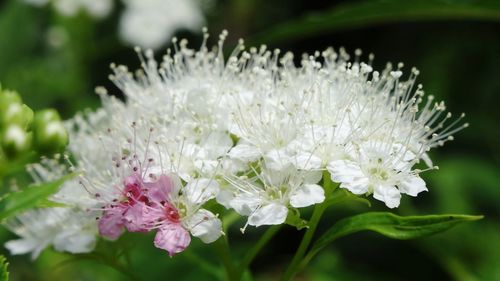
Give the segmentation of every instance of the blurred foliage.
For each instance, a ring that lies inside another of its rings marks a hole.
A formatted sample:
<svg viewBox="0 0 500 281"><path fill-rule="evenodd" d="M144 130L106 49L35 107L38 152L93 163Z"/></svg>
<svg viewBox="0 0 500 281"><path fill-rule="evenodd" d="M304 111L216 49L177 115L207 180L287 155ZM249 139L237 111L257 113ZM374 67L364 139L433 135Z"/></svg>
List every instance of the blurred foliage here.
<svg viewBox="0 0 500 281"><path fill-rule="evenodd" d="M55 181L28 187L20 191L9 193L0 198L0 222L11 217L16 214L25 210L37 207L60 207L65 205L50 201L48 197L58 191L59 188L65 181L74 176L72 173Z"/></svg>
<svg viewBox="0 0 500 281"><path fill-rule="evenodd" d="M342 3L329 10L308 14L297 19L277 25L252 38L253 41L271 43L298 38L304 39L338 30L342 30L360 27L372 26L386 23L397 22L444 20L457 19L464 20L471 19L500 21L500 1L460 1L426 0L403 1L397 0L371 0L369 1L354 1Z"/></svg>
<svg viewBox="0 0 500 281"><path fill-rule="evenodd" d="M439 171L424 173L430 192L417 198L405 198L398 211L402 215L441 213L485 214L485 219L432 237L413 241L398 241L383 239L372 233L360 233L338 240L312 260L310 266L297 280L454 280L459 281L500 280L500 172L500 131L498 127L500 112L496 107L500 102L500 5L498 1L464 0L388 0L360 1L218 0L207 16L208 27L214 34L225 28L229 30L228 49L241 36L253 45L262 43L298 54L326 48L344 46L351 51L358 47L376 55L375 68L382 68L387 61L404 62L406 66L416 66L422 71L419 79L428 93L446 101L451 112L466 112L471 127L457 134L455 141L433 153L432 158L440 167ZM35 110L53 106L66 118L87 107L96 108L100 102L92 92L95 86L104 85L114 94L119 95L119 91L107 80L108 64L112 62L127 64L132 69L139 65L132 49L122 46L116 35L116 11L110 18L95 22L83 14L70 18L63 17L46 8L40 9L26 5L19 0L8 0L0 3L0 78L4 88L19 90L26 105ZM108 263L121 248L130 249L129 258L118 254L115 260L130 271L140 272L142 280L217 280L224 274L218 268L219 264L212 252L195 239L186 252L173 258L153 247L151 235L127 234L117 244L101 241L95 255L72 256L47 250L34 263L25 256L9 256L11 280L33 281L58 280L127 280L120 268ZM276 280L295 251L302 233L290 227L284 227L256 258L252 266L255 280ZM319 225L319 235L343 217L366 211L387 210L380 202L372 201L373 205L338 203L327 211L328 220ZM235 250L238 258L243 258L266 228L249 229L243 237L237 229L244 224L238 220L227 232L231 245L240 245ZM195 45L202 40L197 36L180 32L179 36L187 36ZM1 230L0 241L12 239L13 235Z"/></svg>
<svg viewBox="0 0 500 281"><path fill-rule="evenodd" d="M8 266L8 262L7 262L5 257L0 255L0 281L8 281L9 277Z"/></svg>

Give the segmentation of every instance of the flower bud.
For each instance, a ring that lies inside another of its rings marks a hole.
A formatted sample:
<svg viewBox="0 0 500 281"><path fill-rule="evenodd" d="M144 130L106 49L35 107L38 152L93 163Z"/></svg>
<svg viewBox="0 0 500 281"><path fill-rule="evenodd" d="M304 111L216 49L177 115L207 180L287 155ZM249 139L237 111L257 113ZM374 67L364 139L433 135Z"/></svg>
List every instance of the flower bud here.
<svg viewBox="0 0 500 281"><path fill-rule="evenodd" d="M15 102L17 103L12 103L7 106L4 112L2 110L0 118L2 121L2 127L6 127L11 124L16 124L25 130L28 130L33 120L34 115L33 110L26 105L22 104Z"/></svg>
<svg viewBox="0 0 500 281"><path fill-rule="evenodd" d="M5 129L1 135L1 141L2 149L5 154L8 158L13 158L21 154L26 152L30 149L31 145L32 138L32 134L27 132L20 126L16 124L12 124L5 128Z"/></svg>
<svg viewBox="0 0 500 281"><path fill-rule="evenodd" d="M13 103L17 103L21 105L22 101L20 97L16 92L6 90L2 90L0 87L0 112L4 112L8 106L9 105Z"/></svg>
<svg viewBox="0 0 500 281"><path fill-rule="evenodd" d="M54 153L64 149L68 142L68 136L67 132L62 123L58 114L55 110L50 109L46 109L35 113L33 125L34 137L34 142L35 146L40 153Z"/></svg>

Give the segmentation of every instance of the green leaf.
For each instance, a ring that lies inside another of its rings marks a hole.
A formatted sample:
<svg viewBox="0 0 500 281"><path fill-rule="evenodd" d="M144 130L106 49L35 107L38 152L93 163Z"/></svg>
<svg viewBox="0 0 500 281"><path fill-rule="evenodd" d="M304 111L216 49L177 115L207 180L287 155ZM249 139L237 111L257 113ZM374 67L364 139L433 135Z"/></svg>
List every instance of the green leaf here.
<svg viewBox="0 0 500 281"><path fill-rule="evenodd" d="M376 232L393 239L405 240L418 238L442 232L462 222L478 220L484 217L482 216L456 215L439 215L417 216L398 216L388 212L370 212L346 218L341 220L335 224L320 237L313 246L311 252L316 252L323 248L336 239L356 232L367 230Z"/></svg>
<svg viewBox="0 0 500 281"><path fill-rule="evenodd" d="M28 188L18 192L8 194L0 199L0 221L4 220L14 215L19 212L30 208L48 206L46 205L55 206L54 204L48 204L48 197L58 191L60 185L69 179L76 175L74 174L70 174L55 181L35 186L28 187Z"/></svg>
<svg viewBox="0 0 500 281"><path fill-rule="evenodd" d="M3 255L0 255L0 281L7 281L9 280L8 263L6 259Z"/></svg>
<svg viewBox="0 0 500 281"><path fill-rule="evenodd" d="M493 0L471 1L425 0L377 0L375 1L348 1L329 10L307 15L295 20L279 24L249 39L249 45L262 43L266 44L310 37L328 33L334 31L378 25L388 23L439 20L467 20L500 21L500 1Z"/></svg>
<svg viewBox="0 0 500 281"><path fill-rule="evenodd" d="M371 204L370 201L364 198L358 196L350 192L345 189L337 189L327 199L325 204L329 206L337 204L348 201L361 203L366 205L371 208Z"/></svg>

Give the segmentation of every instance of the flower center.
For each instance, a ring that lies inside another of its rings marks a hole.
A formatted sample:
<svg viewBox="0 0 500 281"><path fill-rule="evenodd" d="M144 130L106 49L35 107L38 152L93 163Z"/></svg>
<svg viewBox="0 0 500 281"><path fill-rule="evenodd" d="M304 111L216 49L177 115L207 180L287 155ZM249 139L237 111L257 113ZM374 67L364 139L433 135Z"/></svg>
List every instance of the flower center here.
<svg viewBox="0 0 500 281"><path fill-rule="evenodd" d="M384 181L388 180L389 176L389 174L383 167L377 166L375 166L368 169L371 178L376 179L374 180Z"/></svg>
<svg viewBox="0 0 500 281"><path fill-rule="evenodd" d="M172 222L176 223L180 222L180 216L177 210L171 203L167 202L165 202L164 205L164 213L167 219L168 220Z"/></svg>

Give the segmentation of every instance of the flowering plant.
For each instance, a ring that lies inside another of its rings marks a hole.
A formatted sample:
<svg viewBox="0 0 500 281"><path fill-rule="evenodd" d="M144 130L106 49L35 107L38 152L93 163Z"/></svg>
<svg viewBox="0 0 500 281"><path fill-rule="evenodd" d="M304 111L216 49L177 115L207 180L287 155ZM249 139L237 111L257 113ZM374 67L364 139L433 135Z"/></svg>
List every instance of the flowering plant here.
<svg viewBox="0 0 500 281"><path fill-rule="evenodd" d="M370 196L392 209L399 206L403 194L413 197L428 189L420 174L437 168L430 159L429 151L453 139L454 134L468 125L461 122L463 114L453 120L442 102L435 102L432 96L425 97L422 86L415 83L419 71L413 68L405 81L402 63L377 71L372 68L373 54L364 63L359 49L352 58L344 49L330 49L301 57L299 66L295 66L293 54L262 47L246 49L242 39L226 61L222 51L227 32L223 31L216 46L210 50L207 46L208 33L204 29L204 41L199 49L189 49L187 40L173 39L174 50L168 50L160 64L155 60L152 51L136 48L143 67L133 75L125 66L112 65L111 79L125 95L125 102L114 97L103 88L97 88L103 107L95 112L80 113L65 123L70 139L67 153L62 157L48 158L30 166L29 171L36 183L52 182L72 172L78 176L67 180L50 200L60 205L23 212L5 224L21 238L5 243L12 254L31 253L35 259L45 247L52 245L56 250L79 254L93 251L98 237L115 241L125 232L154 233L154 246L173 256L184 253L194 236L207 244L214 243L229 280L240 280L257 254L278 231L281 225L289 225L306 232L290 264L282 275L282 280L291 280L320 250L339 237L363 230L371 230L395 239L410 239L443 231L463 221L476 220L479 216L443 215L402 217L386 212L369 212L339 220L314 241L314 234L325 210L344 201L370 203ZM239 227L243 236L248 227L270 226L255 246L240 260L232 260L228 243L230 226L238 215L246 219ZM311 217L307 217L307 207L314 207Z"/></svg>

